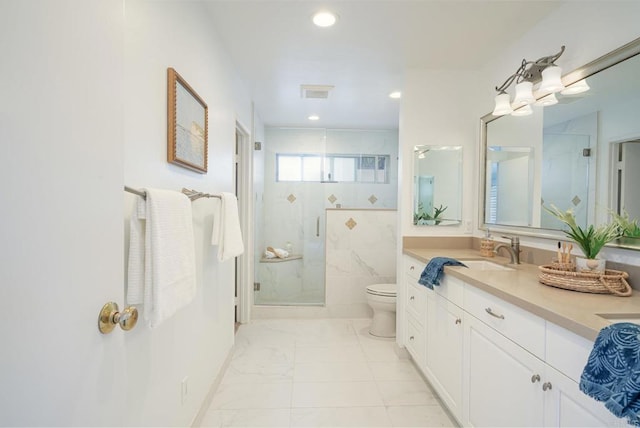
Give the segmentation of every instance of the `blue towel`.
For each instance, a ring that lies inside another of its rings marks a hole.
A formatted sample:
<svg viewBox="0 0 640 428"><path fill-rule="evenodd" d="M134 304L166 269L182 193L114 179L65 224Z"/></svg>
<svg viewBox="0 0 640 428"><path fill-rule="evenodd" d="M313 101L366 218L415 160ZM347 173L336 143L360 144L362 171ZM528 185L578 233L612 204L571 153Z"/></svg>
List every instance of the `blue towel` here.
<svg viewBox="0 0 640 428"><path fill-rule="evenodd" d="M444 270L444 266L462 266L466 267L467 266L455 259L444 257L436 257L431 259L424 269L418 282L433 290L434 285L438 286Z"/></svg>
<svg viewBox="0 0 640 428"><path fill-rule="evenodd" d="M640 326L632 323L616 323L602 329L599 333L581 377L580 386L581 391L599 401L604 402L606 408L618 417L626 417L631 425L640 426Z"/></svg>

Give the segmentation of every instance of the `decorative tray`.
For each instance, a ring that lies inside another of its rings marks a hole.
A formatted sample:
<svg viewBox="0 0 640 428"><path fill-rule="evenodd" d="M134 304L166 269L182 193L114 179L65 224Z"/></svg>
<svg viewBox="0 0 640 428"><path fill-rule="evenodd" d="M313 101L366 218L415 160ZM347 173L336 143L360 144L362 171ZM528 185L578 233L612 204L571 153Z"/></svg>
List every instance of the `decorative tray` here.
<svg viewBox="0 0 640 428"><path fill-rule="evenodd" d="M627 272L607 269L603 272L580 272L563 270L555 265L541 265L539 268L539 282L546 285L569 290L588 293L607 294L612 294L625 297L631 296L632 289L626 280L629 276Z"/></svg>

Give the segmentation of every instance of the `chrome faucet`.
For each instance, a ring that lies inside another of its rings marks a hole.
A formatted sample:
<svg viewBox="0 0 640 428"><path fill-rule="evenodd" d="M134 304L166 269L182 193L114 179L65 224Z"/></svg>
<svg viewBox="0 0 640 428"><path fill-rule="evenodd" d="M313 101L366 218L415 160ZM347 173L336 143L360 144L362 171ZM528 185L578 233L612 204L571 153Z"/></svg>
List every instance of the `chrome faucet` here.
<svg viewBox="0 0 640 428"><path fill-rule="evenodd" d="M505 248L508 250L510 257L510 264L520 264L520 246L519 237L502 236L503 238L510 239L510 245L504 243L500 243L494 247L494 254L498 254L500 248Z"/></svg>

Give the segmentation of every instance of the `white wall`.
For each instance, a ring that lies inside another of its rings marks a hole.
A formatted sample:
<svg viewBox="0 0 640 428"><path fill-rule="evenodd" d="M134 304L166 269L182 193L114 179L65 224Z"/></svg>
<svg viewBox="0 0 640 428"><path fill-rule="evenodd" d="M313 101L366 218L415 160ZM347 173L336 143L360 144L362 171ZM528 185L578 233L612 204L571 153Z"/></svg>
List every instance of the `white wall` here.
<svg viewBox="0 0 640 428"><path fill-rule="evenodd" d="M398 208L400 236L444 236L459 235L472 232L470 225L477 216L475 210L474 197L477 192L477 131L479 127L479 118L474 115L474 105L478 104L477 73L465 71L423 70L409 70L406 75L401 108L400 129L399 203ZM412 191L414 145L435 145L462 146L463 169L462 174L462 221L460 225L444 226L413 226Z"/></svg>
<svg viewBox="0 0 640 428"><path fill-rule="evenodd" d="M248 130L252 127L252 106L249 97L236 77L228 55L211 25L204 5L199 2L128 1L126 5L125 58L125 95L124 182L131 187L155 187L179 190L184 187L211 193L234 192L233 172L236 120ZM210 245L214 200L200 199L192 203L196 241L198 293L192 303L153 331L142 324L128 335L128 367L132 375L126 387L139 392L127 413L128 424L161 425L190 425L233 345L234 305L234 261L219 263L216 258L217 248ZM173 67L209 106L209 162L207 174L200 174L166 162L166 91L167 67ZM188 398L182 406L180 398L180 382L188 376ZM136 196L127 195L124 216L128 220Z"/></svg>
<svg viewBox="0 0 640 428"><path fill-rule="evenodd" d="M328 315L333 317L362 318L371 317L374 313L367 303L366 294L366 286L379 283L396 283L396 266L397 214L396 210L387 210L329 209L327 215L326 262L325 266L326 288L326 308ZM356 224L351 228L347 224L351 218Z"/></svg>

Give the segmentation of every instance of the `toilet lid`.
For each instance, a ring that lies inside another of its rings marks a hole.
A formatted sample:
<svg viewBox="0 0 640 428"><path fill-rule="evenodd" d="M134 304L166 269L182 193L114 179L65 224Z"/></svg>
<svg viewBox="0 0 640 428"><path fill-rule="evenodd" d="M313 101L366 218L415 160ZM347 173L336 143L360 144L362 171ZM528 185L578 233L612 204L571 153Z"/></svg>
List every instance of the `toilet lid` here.
<svg viewBox="0 0 640 428"><path fill-rule="evenodd" d="M396 295L396 284L374 284L366 287L367 292L374 295L382 296L395 297Z"/></svg>

